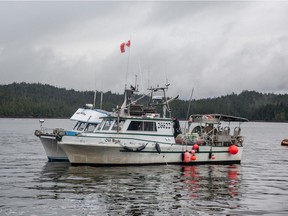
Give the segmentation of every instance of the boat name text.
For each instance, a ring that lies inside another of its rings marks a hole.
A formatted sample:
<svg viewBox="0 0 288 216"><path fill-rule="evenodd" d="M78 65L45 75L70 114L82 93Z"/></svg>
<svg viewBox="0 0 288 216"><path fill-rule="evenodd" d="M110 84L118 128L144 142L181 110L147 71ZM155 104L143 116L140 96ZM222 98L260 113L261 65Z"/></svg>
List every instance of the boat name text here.
<svg viewBox="0 0 288 216"><path fill-rule="evenodd" d="M157 122L157 128L160 129L171 129L171 122Z"/></svg>

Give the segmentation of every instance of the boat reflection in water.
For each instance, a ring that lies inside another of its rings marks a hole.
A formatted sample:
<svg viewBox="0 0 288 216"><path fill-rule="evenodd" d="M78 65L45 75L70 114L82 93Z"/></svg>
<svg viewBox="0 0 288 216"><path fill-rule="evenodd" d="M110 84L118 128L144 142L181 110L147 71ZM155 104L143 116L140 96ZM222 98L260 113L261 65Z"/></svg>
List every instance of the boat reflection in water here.
<svg viewBox="0 0 288 216"><path fill-rule="evenodd" d="M203 168L198 166L182 166L182 180L186 185L187 188L192 191L192 197L197 198L203 198L210 201L217 197L219 198L223 196L234 197L238 196L238 191L239 183L241 180L237 170L241 168L241 166L237 165L218 166L212 165L208 165Z"/></svg>
<svg viewBox="0 0 288 216"><path fill-rule="evenodd" d="M241 180L239 173L241 166L237 165L233 166L225 165L181 166L174 165L162 166L126 167L102 167L80 166L70 166L69 163L47 163L43 168L39 181L40 186L35 185L37 189L41 190L41 196L37 199L47 199L76 200L81 200L81 206L87 206L86 210L77 211L77 206L67 206L67 208L75 208L75 213L93 214L94 213L99 215L113 212L113 215L117 214L140 215L152 215L161 212L168 212L171 214L187 213L196 214L200 212L215 213L226 212L230 209L239 208L240 196L239 188Z"/></svg>

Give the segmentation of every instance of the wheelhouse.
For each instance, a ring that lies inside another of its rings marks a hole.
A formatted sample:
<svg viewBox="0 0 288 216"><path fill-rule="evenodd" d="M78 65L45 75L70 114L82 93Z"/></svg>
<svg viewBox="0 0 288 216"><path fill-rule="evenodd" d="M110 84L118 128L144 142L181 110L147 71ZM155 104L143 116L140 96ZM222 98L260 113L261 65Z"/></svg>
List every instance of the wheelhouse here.
<svg viewBox="0 0 288 216"><path fill-rule="evenodd" d="M119 118L109 116L111 117L103 117L102 121L96 129L95 132L116 132L116 131L120 133L133 133L137 132L137 133L166 134L172 135L172 131L173 127L172 120L167 118L168 119L158 118L160 119L150 118L141 118L127 117L123 118L123 117Z"/></svg>

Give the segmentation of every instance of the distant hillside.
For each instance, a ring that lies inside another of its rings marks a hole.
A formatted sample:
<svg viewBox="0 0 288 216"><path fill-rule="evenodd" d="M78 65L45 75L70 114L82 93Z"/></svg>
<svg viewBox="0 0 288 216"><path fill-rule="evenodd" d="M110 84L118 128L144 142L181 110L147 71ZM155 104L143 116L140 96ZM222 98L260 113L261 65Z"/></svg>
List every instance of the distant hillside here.
<svg viewBox="0 0 288 216"><path fill-rule="evenodd" d="M237 116L248 118L251 121L269 121L288 122L288 95L267 94L259 93L255 91L246 91L241 92L238 96L237 94L232 94L211 99L207 99L193 100L191 106L190 113L197 113L201 114L210 113L219 113ZM182 101L178 101L180 107L182 107L182 103L186 103L184 107L188 107L188 102ZM179 105L174 104L175 108ZM184 112L184 110L181 111Z"/></svg>
<svg viewBox="0 0 288 216"><path fill-rule="evenodd" d="M93 103L94 91L82 91L68 90L63 88L59 88L45 84L12 83L8 85L0 85L0 117L25 117L58 118L69 118L74 113L76 109L87 103ZM260 93L253 91L244 91L238 95L234 94L214 98L202 99L192 101L189 114L196 113L202 114L209 113L220 113L244 117L248 118L251 121L271 121L288 122L288 95L266 94ZM123 101L123 94L114 94L109 91L103 94L103 109L110 111L118 105L121 105ZM174 115L181 119L186 118L189 101L178 100L171 103L171 108ZM100 93L98 93L96 106L99 108Z"/></svg>
<svg viewBox="0 0 288 216"><path fill-rule="evenodd" d="M86 91L82 92L60 88L45 84L40 84L14 83L7 85L0 85L0 117L31 117L66 118L70 118L73 113L80 107L88 103L93 103L94 95L94 91ZM106 110L111 110L115 107L115 103L122 104L123 99L123 95L112 94L111 92L105 92L105 101L102 108ZM99 91L97 97L97 101L101 100Z"/></svg>

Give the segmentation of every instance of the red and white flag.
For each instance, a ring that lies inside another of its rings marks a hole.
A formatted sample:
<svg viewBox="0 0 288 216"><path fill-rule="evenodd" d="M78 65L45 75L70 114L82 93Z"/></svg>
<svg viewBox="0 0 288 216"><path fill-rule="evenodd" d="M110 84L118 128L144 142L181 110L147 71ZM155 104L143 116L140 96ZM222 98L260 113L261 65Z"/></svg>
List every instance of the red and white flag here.
<svg viewBox="0 0 288 216"><path fill-rule="evenodd" d="M125 51L125 43L123 43L125 42L121 43L120 48L121 53L124 53Z"/></svg>
<svg viewBox="0 0 288 216"><path fill-rule="evenodd" d="M125 51L125 46L129 47L129 49L131 44L130 40L125 43L126 42L124 42L120 44L120 49L121 53L124 53Z"/></svg>

